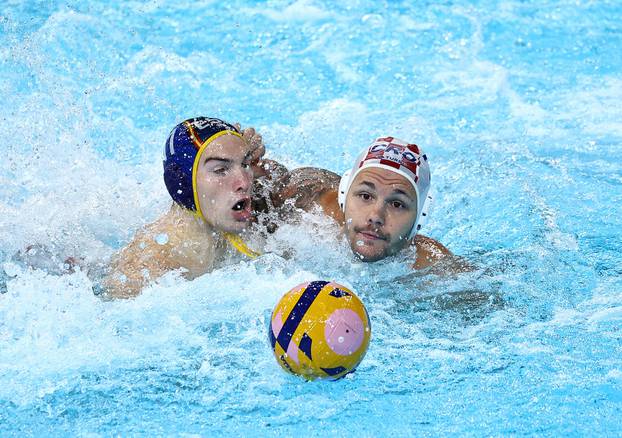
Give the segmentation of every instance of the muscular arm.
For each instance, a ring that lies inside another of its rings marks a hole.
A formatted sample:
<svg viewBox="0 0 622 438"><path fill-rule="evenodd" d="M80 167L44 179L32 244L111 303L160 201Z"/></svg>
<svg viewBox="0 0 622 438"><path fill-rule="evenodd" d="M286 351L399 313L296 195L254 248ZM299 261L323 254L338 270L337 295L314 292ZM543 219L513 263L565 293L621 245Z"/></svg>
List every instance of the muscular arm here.
<svg viewBox="0 0 622 438"><path fill-rule="evenodd" d="M275 208L271 198L276 182L286 177L288 173L287 168L274 160L262 159L252 166L253 172L255 177L252 190L252 208L255 214L258 215L273 212ZM272 222L272 219L268 220L265 217L262 221L271 233L276 228L276 224Z"/></svg>
<svg viewBox="0 0 622 438"><path fill-rule="evenodd" d="M293 170L276 181L271 197L274 205L281 210L283 217L292 214L292 207L308 211L318 206L328 215L340 223L344 221L343 214L338 206L337 193L340 179L339 175L324 169L306 167Z"/></svg>

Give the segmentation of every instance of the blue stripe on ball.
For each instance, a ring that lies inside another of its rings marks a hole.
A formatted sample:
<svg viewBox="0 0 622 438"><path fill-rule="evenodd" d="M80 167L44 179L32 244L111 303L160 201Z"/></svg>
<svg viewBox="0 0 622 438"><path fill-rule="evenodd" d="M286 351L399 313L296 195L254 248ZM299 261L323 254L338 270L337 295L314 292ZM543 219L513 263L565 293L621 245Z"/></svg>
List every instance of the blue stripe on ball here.
<svg viewBox="0 0 622 438"><path fill-rule="evenodd" d="M310 283L288 316L277 337L277 341L286 352L292 337L306 313L320 292L329 282L325 281L315 281Z"/></svg>

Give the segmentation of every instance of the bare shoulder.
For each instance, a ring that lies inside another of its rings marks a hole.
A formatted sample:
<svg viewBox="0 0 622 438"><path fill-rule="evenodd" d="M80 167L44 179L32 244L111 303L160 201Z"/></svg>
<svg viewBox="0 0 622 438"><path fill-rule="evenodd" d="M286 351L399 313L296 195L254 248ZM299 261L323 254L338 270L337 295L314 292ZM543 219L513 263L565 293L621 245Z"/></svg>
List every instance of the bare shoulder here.
<svg viewBox="0 0 622 438"><path fill-rule="evenodd" d="M202 258L204 254L213 254L209 242L200 242L200 232L192 223L191 215L182 213L174 207L156 221L147 225L138 231L130 243L113 256L108 274L103 283L107 296L114 298L128 298L138 295L143 288L168 272L182 267L194 272L204 259L206 266L211 265L212 259Z"/></svg>
<svg viewBox="0 0 622 438"><path fill-rule="evenodd" d="M463 257L454 255L452 252L439 242L431 238L421 235L417 235L413 240L412 244L416 246L416 261L413 266L414 269L423 269L432 267L432 272L438 275L449 275L467 272L475 270L476 266Z"/></svg>
<svg viewBox="0 0 622 438"><path fill-rule="evenodd" d="M168 245L159 245L155 239L161 233L166 232L159 220L138 231L132 240L112 257L108 274L102 282L107 298L130 298L138 295L143 287L163 274L166 270L167 261L169 257Z"/></svg>
<svg viewBox="0 0 622 438"><path fill-rule="evenodd" d="M281 177L282 177L288 173L288 171L286 167L274 160L268 159L262 159L257 163L252 166L255 178L265 178L269 180L276 180Z"/></svg>
<svg viewBox="0 0 622 438"><path fill-rule="evenodd" d="M421 269L432 265L442 260L454 255L446 247L436 240L426 236L420 235L416 235L412 243L416 248L416 261L414 265L414 269Z"/></svg>

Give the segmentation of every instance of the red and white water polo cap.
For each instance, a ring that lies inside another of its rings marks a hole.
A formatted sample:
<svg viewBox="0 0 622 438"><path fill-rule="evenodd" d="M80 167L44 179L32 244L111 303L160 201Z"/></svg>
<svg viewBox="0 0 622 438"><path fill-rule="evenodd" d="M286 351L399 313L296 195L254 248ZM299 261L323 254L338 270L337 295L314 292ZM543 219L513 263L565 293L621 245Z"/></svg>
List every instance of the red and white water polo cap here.
<svg viewBox="0 0 622 438"><path fill-rule="evenodd" d="M352 169L345 172L340 181L338 197L338 202L342 210L345 211L346 196L350 189L352 184L356 177L362 170L373 167L385 169L396 173L404 177L412 184L417 195L417 216L410 234L409 238L414 237L421 227L422 218L427 216L427 206L430 199L428 195L430 187L430 171L427 157L416 144L410 144L402 140L392 137L379 137L369 146L363 150L356 160Z"/></svg>

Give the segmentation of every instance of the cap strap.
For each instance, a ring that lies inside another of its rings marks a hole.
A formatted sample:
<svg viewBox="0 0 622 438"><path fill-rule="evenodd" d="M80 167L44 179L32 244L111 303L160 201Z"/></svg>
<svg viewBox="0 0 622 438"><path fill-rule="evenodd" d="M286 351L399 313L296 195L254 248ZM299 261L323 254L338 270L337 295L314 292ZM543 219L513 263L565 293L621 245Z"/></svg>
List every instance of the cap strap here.
<svg viewBox="0 0 622 438"><path fill-rule="evenodd" d="M239 252L243 254L252 259L256 258L262 254L249 248L239 235L227 232L223 233L225 239Z"/></svg>

